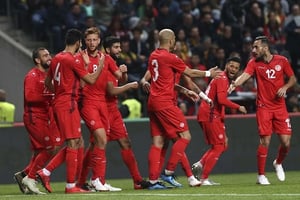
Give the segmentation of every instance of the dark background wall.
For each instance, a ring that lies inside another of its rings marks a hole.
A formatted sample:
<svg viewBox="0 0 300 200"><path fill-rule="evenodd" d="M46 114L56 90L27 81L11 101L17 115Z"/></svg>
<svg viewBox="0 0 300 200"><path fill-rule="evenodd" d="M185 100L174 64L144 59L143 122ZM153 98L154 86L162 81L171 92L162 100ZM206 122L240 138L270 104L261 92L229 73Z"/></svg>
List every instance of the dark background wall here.
<svg viewBox="0 0 300 200"><path fill-rule="evenodd" d="M256 150L258 142L258 138L256 122L256 118L251 114L246 117L242 116L233 117L229 116L226 120L227 133L229 138L229 150L223 154L212 173L226 173L249 172L256 172ZM17 127L0 128L0 133L1 137L0 144L0 183L14 183L13 176L15 172L23 169L28 162L30 157L29 142L26 130L23 126L15 126ZM147 159L150 142L149 124L148 119L143 119L138 121L126 121L127 127L139 165L142 176L147 178L148 174ZM116 142L112 142L108 144L107 153L107 179L118 178L130 178L129 173L120 156L120 148ZM290 152L284 164L285 170L300 170L300 165L299 153L300 151L300 123L299 125L300 115L294 115L291 117L293 129L293 134ZM203 140L202 132L195 118L188 120L192 136L192 140L187 150L187 154L191 164L198 160L208 147ZM267 171L273 171L272 163L277 154L278 142L276 135L273 135L266 168ZM51 177L52 181L65 181L65 166L62 166L54 171ZM85 138L88 138L89 133L83 124L83 133ZM176 172L179 175L185 175L179 166Z"/></svg>

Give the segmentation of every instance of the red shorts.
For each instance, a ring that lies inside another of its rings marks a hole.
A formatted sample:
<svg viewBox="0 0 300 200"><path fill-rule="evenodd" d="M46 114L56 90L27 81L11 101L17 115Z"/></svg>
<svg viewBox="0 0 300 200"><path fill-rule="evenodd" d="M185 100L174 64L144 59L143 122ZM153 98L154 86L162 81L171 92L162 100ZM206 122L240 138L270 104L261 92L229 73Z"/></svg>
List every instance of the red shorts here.
<svg viewBox="0 0 300 200"><path fill-rule="evenodd" d="M204 136L207 144L215 145L218 144L225 144L227 136L226 135L224 122L223 122L220 120L215 120L211 121L203 121L205 122L199 121L199 123L203 131Z"/></svg>
<svg viewBox="0 0 300 200"><path fill-rule="evenodd" d="M76 106L72 112L70 111L60 107L61 108L54 108L54 113L56 122L58 126L59 130L66 140L67 139L71 139L80 138L81 136L81 120L79 112Z"/></svg>
<svg viewBox="0 0 300 200"><path fill-rule="evenodd" d="M108 115L107 106L105 102L102 102L98 101L100 102L90 103L92 102L86 103L84 103L81 110L80 109L81 116L85 122L91 134L90 140L92 143L93 139L93 132L98 129L103 128L105 129L107 136L109 133L109 126Z"/></svg>
<svg viewBox="0 0 300 200"><path fill-rule="evenodd" d="M121 115L117 107L115 108L110 108L109 111L109 115L110 131L108 135L108 141L112 141L121 139L122 138L126 138L128 137L128 133L125 125Z"/></svg>
<svg viewBox="0 0 300 200"><path fill-rule="evenodd" d="M59 131L54 120L54 118L49 119L47 116L40 117L35 115L24 114L23 118L25 127L29 134L30 141L32 150L51 149L56 146L60 146L63 144L64 140Z"/></svg>
<svg viewBox="0 0 300 200"><path fill-rule="evenodd" d="M285 108L279 111L271 111L264 109L262 109L258 108L256 113L257 119L258 129L259 135L270 135L273 133L289 135L293 134L292 133L292 129L289 116L287 111Z"/></svg>
<svg viewBox="0 0 300 200"><path fill-rule="evenodd" d="M178 107L174 105L175 106L166 109L153 112L149 112L150 125L151 133L152 136L157 136L161 135L164 136L169 139L173 139L179 136L176 134L189 130L189 128L186 120L182 112Z"/></svg>

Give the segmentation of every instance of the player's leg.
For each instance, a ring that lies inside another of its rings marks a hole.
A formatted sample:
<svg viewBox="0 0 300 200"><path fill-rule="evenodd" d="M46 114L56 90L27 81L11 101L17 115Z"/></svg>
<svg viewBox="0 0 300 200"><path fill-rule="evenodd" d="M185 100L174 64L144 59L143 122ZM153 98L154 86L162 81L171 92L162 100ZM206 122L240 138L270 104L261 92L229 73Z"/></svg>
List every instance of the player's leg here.
<svg viewBox="0 0 300 200"><path fill-rule="evenodd" d="M256 112L258 128L259 136L259 144L257 150L257 156L256 154L257 160L258 175L257 178L257 184L265 185L269 185L270 183L267 178L266 176L265 169L266 162L268 154L268 149L270 144L272 131L272 116L273 114L266 110L257 108L257 114Z"/></svg>
<svg viewBox="0 0 300 200"><path fill-rule="evenodd" d="M290 147L290 143L292 132L292 128L288 114L285 109L284 111L280 112L278 112L274 114L275 118L273 122L274 131L278 134L279 142L280 140L280 145L278 149L277 158L273 161L273 165L275 169L277 177L280 181L284 181L285 179L285 174L284 170L282 166L282 163L286 157L289 151Z"/></svg>

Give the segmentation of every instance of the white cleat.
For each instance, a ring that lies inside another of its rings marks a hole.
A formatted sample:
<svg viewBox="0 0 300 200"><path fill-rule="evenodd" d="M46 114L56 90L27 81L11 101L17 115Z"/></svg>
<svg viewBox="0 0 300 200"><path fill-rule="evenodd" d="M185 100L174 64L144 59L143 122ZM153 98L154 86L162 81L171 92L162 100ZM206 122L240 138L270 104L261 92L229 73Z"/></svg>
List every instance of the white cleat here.
<svg viewBox="0 0 300 200"><path fill-rule="evenodd" d="M200 181L202 186L211 186L222 185L219 183L217 183L209 179L201 179Z"/></svg>
<svg viewBox="0 0 300 200"><path fill-rule="evenodd" d="M257 184L264 185L270 185L270 183L265 175L258 175L257 180Z"/></svg>
<svg viewBox="0 0 300 200"><path fill-rule="evenodd" d="M47 194L45 193L40 191L38 187L36 185L37 182L33 179L27 177L29 176L25 176L22 181L22 182L32 193L42 195Z"/></svg>
<svg viewBox="0 0 300 200"><path fill-rule="evenodd" d="M277 164L276 159L275 159L273 163L273 165L275 169L277 177L279 181L285 181L285 173L283 169L282 164Z"/></svg>
<svg viewBox="0 0 300 200"><path fill-rule="evenodd" d="M202 171L203 166L202 165L200 162L197 162L193 164L192 167L192 172L195 178L199 180L200 180L200 176Z"/></svg>
<svg viewBox="0 0 300 200"><path fill-rule="evenodd" d="M99 179L98 177L97 179L93 180L91 180L91 184L95 189L97 191L104 192L105 191L109 191L108 188L103 185Z"/></svg>
<svg viewBox="0 0 300 200"><path fill-rule="evenodd" d="M198 180L193 176L192 176L188 178L188 183L190 187L197 187L201 186L201 182Z"/></svg>
<svg viewBox="0 0 300 200"><path fill-rule="evenodd" d="M115 192L119 191L123 191L122 190L121 188L114 187L109 184L105 183L104 185L108 190L109 191Z"/></svg>

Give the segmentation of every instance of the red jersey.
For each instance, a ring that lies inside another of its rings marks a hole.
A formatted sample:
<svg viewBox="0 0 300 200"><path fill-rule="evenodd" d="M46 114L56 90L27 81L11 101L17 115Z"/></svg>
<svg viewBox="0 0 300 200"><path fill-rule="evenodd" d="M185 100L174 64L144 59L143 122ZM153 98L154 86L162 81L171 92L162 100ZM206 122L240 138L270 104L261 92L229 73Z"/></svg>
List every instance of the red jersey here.
<svg viewBox="0 0 300 200"><path fill-rule="evenodd" d="M149 58L148 65L148 70L150 71L152 79L151 82L149 99L148 100L148 110L155 111L165 109L173 105L174 105L174 97L176 96L174 86L177 80L176 76L180 76L186 67L186 64L179 58L176 55L169 52L165 49L159 48L152 52ZM175 75L178 73L179 75Z"/></svg>
<svg viewBox="0 0 300 200"><path fill-rule="evenodd" d="M279 55L273 55L272 60L268 63L260 61L255 61L255 58L252 58L248 63L244 71L244 72L255 76L257 83L257 98L256 102L257 106L271 110L277 110L281 109L286 106L284 97L278 97L276 93L277 93L278 89L282 87L285 83L285 75L289 77L295 74L294 73L286 57Z"/></svg>
<svg viewBox="0 0 300 200"><path fill-rule="evenodd" d="M106 87L108 72L108 70L106 66L104 66L100 74L95 83L91 85L87 84L86 84L82 90L83 100L84 101L88 100L95 101L105 101ZM89 55L89 60L90 62L87 69L89 73L94 73L97 69L99 64L99 60L98 56L92 57L94 56ZM84 62L82 57L81 54L77 54L76 57L76 59L80 60L80 62Z"/></svg>
<svg viewBox="0 0 300 200"><path fill-rule="evenodd" d="M206 95L213 101L214 107L210 109L210 105L206 102L202 101L199 108L198 115L197 117L198 121L210 121L216 118L224 119L225 113L225 107L234 108L239 108L239 105L231 101L227 98L227 92L229 85L229 80L227 76L226 72L222 72L220 76L220 78L212 79L206 90Z"/></svg>
<svg viewBox="0 0 300 200"><path fill-rule="evenodd" d="M108 81L113 83L114 87L117 87L118 85L118 80L114 75L115 72L119 69L115 61L111 56L107 54L105 58L105 66L107 66L109 72L108 73ZM110 108L112 106L117 106L117 96L106 95L106 100L108 108Z"/></svg>
<svg viewBox="0 0 300 200"><path fill-rule="evenodd" d="M66 110L70 109L73 110L77 103L76 102L78 97L79 79L88 74L88 72L84 69L80 59L76 59L71 53L67 52L60 52L52 59L49 70L48 75L53 81L54 85L55 93L54 105Z"/></svg>
<svg viewBox="0 0 300 200"><path fill-rule="evenodd" d="M32 114L37 115L46 119L48 118L48 110L51 104L54 94L49 92L46 88L44 84L44 81L47 75L47 73L40 70L36 67L35 67L29 71L26 75L24 79L24 113L32 115Z"/></svg>

